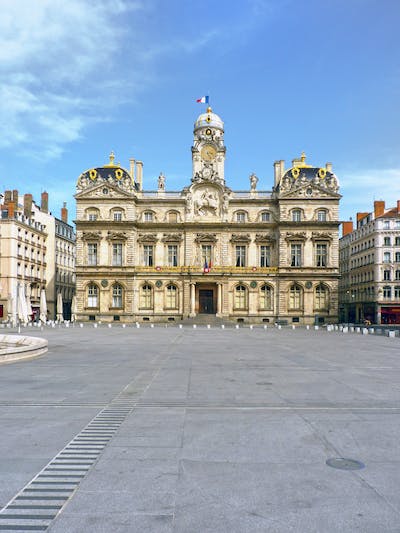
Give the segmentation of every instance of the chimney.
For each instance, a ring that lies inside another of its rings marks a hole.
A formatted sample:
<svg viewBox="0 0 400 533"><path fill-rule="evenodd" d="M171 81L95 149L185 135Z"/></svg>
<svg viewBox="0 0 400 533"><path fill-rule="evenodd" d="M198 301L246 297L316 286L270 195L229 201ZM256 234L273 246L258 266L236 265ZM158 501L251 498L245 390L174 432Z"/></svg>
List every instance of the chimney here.
<svg viewBox="0 0 400 533"><path fill-rule="evenodd" d="M15 206L14 202L10 201L9 203L8 201L8 218L14 218L15 214Z"/></svg>
<svg viewBox="0 0 400 533"><path fill-rule="evenodd" d="M331 172L332 174L332 164L331 162L327 162L325 166L327 172Z"/></svg>
<svg viewBox="0 0 400 533"><path fill-rule="evenodd" d="M357 215L357 223L370 213L366 212L358 212Z"/></svg>
<svg viewBox="0 0 400 533"><path fill-rule="evenodd" d="M397 213L400 214L400 200L397 200Z"/></svg>
<svg viewBox="0 0 400 533"><path fill-rule="evenodd" d="M28 218L31 218L32 214L32 194L24 194L24 208L23 206L24 212L24 216Z"/></svg>
<svg viewBox="0 0 400 533"><path fill-rule="evenodd" d="M5 191L4 200L4 204L6 205L12 201L12 194L11 190L7 190Z"/></svg>
<svg viewBox="0 0 400 533"><path fill-rule="evenodd" d="M48 213L48 194L45 190L41 195L41 211L45 213Z"/></svg>
<svg viewBox="0 0 400 533"><path fill-rule="evenodd" d="M68 223L68 210L66 206L66 202L63 202L63 207L61 209L61 220L66 223Z"/></svg>
<svg viewBox="0 0 400 533"><path fill-rule="evenodd" d="M342 223L342 236L344 236L352 232L353 230L353 221L345 221L343 222Z"/></svg>
<svg viewBox="0 0 400 533"><path fill-rule="evenodd" d="M374 201L374 217L376 218L384 214L385 210L385 201L384 201L378 200L380 201Z"/></svg>
<svg viewBox="0 0 400 533"><path fill-rule="evenodd" d="M274 186L276 187L279 183L284 173L284 160L274 161Z"/></svg>
<svg viewBox="0 0 400 533"><path fill-rule="evenodd" d="M136 181L138 185L138 187L140 191L142 190L143 170L143 162L139 161L136 161Z"/></svg>
<svg viewBox="0 0 400 533"><path fill-rule="evenodd" d="M132 158L128 161L130 161L130 175L134 183L135 179L135 159Z"/></svg>
<svg viewBox="0 0 400 533"><path fill-rule="evenodd" d="M18 206L18 190L13 190L12 193L12 200L17 208Z"/></svg>

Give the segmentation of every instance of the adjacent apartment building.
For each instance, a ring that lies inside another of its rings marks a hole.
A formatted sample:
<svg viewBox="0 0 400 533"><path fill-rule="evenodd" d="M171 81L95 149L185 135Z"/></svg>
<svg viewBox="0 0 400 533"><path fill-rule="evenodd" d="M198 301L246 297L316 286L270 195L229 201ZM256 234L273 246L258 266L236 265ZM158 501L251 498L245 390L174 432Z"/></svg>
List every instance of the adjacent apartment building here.
<svg viewBox="0 0 400 533"><path fill-rule="evenodd" d="M35 203L31 194L19 195L17 190L5 192L2 199L0 225L0 320L8 321L16 317L19 288L23 284L24 293L30 300L34 317L39 316L41 290L45 288L49 320L56 317L57 295L60 291L64 299L65 319L70 312L72 296L75 290L74 281L75 255L75 233L73 227L67 222L68 215L65 204L62 210L61 219L54 217L48 210L48 192L42 192L40 206Z"/></svg>
<svg viewBox="0 0 400 533"><path fill-rule="evenodd" d="M339 284L339 318L341 322L361 323L366 321L379 324L400 324L400 199L395 207L385 208L385 201L375 201L373 211L357 213L356 229L351 221L343 223L343 234L339 244L339 250L341 278Z"/></svg>
<svg viewBox="0 0 400 533"><path fill-rule="evenodd" d="M153 190L143 188L143 162L131 159L129 171L116 164L112 153L109 163L83 172L77 180L77 264L76 268L78 319L110 321L172 321L208 314L236 321L267 322L281 321L302 324L336 322L338 318L338 265L339 185L330 163L322 167L307 164L305 154L293 161L290 169L285 169L284 160L274 163L274 177L272 190L260 190L257 176L251 174L242 190L231 190L225 175L226 147L224 141L224 123L209 107L195 122L191 151L192 175L186 187L177 191L168 190L165 176L161 173Z"/></svg>

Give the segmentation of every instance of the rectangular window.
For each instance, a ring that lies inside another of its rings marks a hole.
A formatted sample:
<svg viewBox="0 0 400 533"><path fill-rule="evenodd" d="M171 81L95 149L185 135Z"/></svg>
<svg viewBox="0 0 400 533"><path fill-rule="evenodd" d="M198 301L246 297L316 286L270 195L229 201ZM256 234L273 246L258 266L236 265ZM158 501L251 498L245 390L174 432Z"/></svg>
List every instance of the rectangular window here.
<svg viewBox="0 0 400 533"><path fill-rule="evenodd" d="M243 212L240 212L236 213L236 221L241 223L244 222L245 222L245 213Z"/></svg>
<svg viewBox="0 0 400 533"><path fill-rule="evenodd" d="M96 266L97 264L97 243L89 243L88 246L88 265L91 266Z"/></svg>
<svg viewBox="0 0 400 533"><path fill-rule="evenodd" d="M390 263L391 258L390 256L390 252L384 252L383 257L383 262L386 263Z"/></svg>
<svg viewBox="0 0 400 533"><path fill-rule="evenodd" d="M395 278L396 280L400 280L400 270L396 270L395 273Z"/></svg>
<svg viewBox="0 0 400 533"><path fill-rule="evenodd" d="M206 262L209 268L212 258L212 245L202 245L201 247L202 261L202 266L206 264Z"/></svg>
<svg viewBox="0 0 400 533"><path fill-rule="evenodd" d="M384 237L384 244L385 246L389 246L391 245L391 241L390 237Z"/></svg>
<svg viewBox="0 0 400 533"><path fill-rule="evenodd" d="M261 221L264 222L269 222L270 220L270 213L268 212L263 212L261 215Z"/></svg>
<svg viewBox="0 0 400 533"><path fill-rule="evenodd" d="M89 214L88 216L88 220L91 221L96 221L97 219L97 214Z"/></svg>
<svg viewBox="0 0 400 533"><path fill-rule="evenodd" d="M400 261L400 252L396 252L395 255L395 262L399 263Z"/></svg>
<svg viewBox="0 0 400 533"><path fill-rule="evenodd" d="M394 289L394 295L395 299L399 299L400 297L400 288L399 286L395 286Z"/></svg>
<svg viewBox="0 0 400 533"><path fill-rule="evenodd" d="M147 222L152 222L153 220L153 213L151 212L145 212L144 215L144 221Z"/></svg>
<svg viewBox="0 0 400 533"><path fill-rule="evenodd" d="M154 254L154 246L152 245L144 245L143 250L144 248L144 265L152 267L153 266Z"/></svg>
<svg viewBox="0 0 400 533"><path fill-rule="evenodd" d="M295 222L300 222L301 220L301 210L299 209L294 209L292 212L292 221Z"/></svg>
<svg viewBox="0 0 400 533"><path fill-rule="evenodd" d="M389 281L391 277L390 274L391 274L390 270L384 270L383 272L384 276L383 274L383 279Z"/></svg>
<svg viewBox="0 0 400 533"><path fill-rule="evenodd" d="M236 267L245 267L246 265L246 246L241 245L237 245L235 250L236 256Z"/></svg>
<svg viewBox="0 0 400 533"><path fill-rule="evenodd" d="M400 237L395 237L395 244L396 246L400 246Z"/></svg>
<svg viewBox="0 0 400 533"><path fill-rule="evenodd" d="M270 246L265 245L261 245L260 248L260 267L269 267L271 266L270 247Z"/></svg>
<svg viewBox="0 0 400 533"><path fill-rule="evenodd" d="M176 245L168 245L168 266L173 267L179 266L178 265L178 246Z"/></svg>
<svg viewBox="0 0 400 533"><path fill-rule="evenodd" d="M317 214L317 220L321 222L325 222L327 220L326 211L324 210L319 210Z"/></svg>
<svg viewBox="0 0 400 533"><path fill-rule="evenodd" d="M114 211L113 217L114 221L121 221L122 219L122 212L118 211L116 211L115 213Z"/></svg>
<svg viewBox="0 0 400 533"><path fill-rule="evenodd" d="M384 287L383 288L383 297L387 299L391 298L391 288L390 286L386 286Z"/></svg>
<svg viewBox="0 0 400 533"><path fill-rule="evenodd" d="M328 253L327 244L325 243L317 243L316 246L316 266L319 267L326 267L327 265L327 251Z"/></svg>
<svg viewBox="0 0 400 533"><path fill-rule="evenodd" d="M301 255L302 249L301 251L302 245L300 244L291 244L291 266L295 267L299 267L302 266L302 253Z"/></svg>
<svg viewBox="0 0 400 533"><path fill-rule="evenodd" d="M121 266L122 264L122 243L113 243L112 246L112 266Z"/></svg>

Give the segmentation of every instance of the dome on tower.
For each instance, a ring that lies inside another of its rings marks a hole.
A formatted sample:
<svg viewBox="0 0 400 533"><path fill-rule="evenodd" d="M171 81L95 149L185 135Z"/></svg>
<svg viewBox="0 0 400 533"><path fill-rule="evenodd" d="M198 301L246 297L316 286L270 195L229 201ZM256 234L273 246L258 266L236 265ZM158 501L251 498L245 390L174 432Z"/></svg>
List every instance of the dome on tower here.
<svg viewBox="0 0 400 533"><path fill-rule="evenodd" d="M207 127L219 128L222 132L224 129L224 124L221 118L217 114L213 113L211 107L208 107L205 113L200 114L196 121L194 125L194 130Z"/></svg>

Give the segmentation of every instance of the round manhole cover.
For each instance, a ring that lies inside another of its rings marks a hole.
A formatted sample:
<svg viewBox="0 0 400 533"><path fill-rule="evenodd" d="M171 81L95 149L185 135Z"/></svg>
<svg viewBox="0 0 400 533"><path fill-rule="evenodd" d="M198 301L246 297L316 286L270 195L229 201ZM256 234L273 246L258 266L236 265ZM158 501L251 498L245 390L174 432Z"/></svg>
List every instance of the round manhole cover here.
<svg viewBox="0 0 400 533"><path fill-rule="evenodd" d="M345 458L331 458L326 460L326 464L331 467L333 468L345 470L357 470L362 469L366 466L361 462L353 459Z"/></svg>

